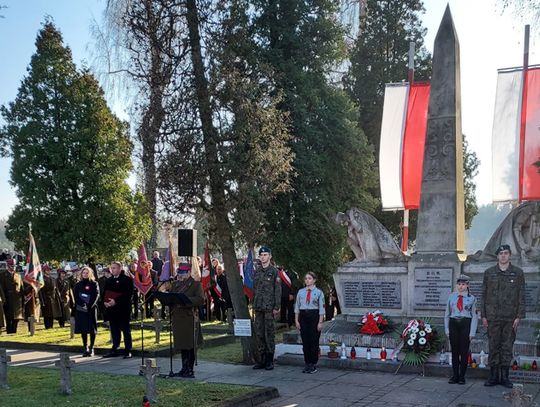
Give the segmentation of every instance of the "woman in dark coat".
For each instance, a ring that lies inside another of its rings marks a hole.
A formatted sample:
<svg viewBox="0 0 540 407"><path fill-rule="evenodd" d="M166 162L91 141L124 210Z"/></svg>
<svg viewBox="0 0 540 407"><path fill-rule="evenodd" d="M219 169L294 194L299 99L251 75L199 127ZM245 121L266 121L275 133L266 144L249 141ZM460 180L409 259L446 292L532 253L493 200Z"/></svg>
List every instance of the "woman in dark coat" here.
<svg viewBox="0 0 540 407"><path fill-rule="evenodd" d="M178 269L177 280L173 282L170 292L175 293L183 293L192 303L188 305L175 305L172 309L172 322L174 342L174 346L176 351L180 350L182 357L182 370L176 375L182 377L193 378L194 374L193 369L195 361L195 354L196 350L202 343L202 335L199 317L198 309L204 302L204 294L200 280L200 275L197 264L196 271L192 267L192 275L190 276L189 270Z"/></svg>
<svg viewBox="0 0 540 407"><path fill-rule="evenodd" d="M83 357L94 356L94 345L97 332L97 309L99 298L99 287L95 279L93 270L90 267L86 266L81 269L81 280L76 284L74 289L75 309L75 333L80 333L82 338L84 349ZM90 346L88 346L88 335L90 335Z"/></svg>

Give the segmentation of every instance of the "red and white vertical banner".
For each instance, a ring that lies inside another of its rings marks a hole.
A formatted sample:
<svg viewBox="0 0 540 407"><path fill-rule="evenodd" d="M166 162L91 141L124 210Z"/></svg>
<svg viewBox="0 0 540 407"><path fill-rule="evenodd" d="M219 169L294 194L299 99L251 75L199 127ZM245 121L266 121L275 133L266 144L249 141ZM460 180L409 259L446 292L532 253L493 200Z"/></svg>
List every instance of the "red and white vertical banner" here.
<svg viewBox="0 0 540 407"><path fill-rule="evenodd" d="M386 84L381 131L379 159L380 185L383 210L419 209L423 164L424 149L426 134L430 87L428 83L419 82L411 85L407 83Z"/></svg>
<svg viewBox="0 0 540 407"><path fill-rule="evenodd" d="M493 202L523 201L528 200L540 200L540 174L535 163L540 160L540 67L529 67L525 75L522 68L503 70L499 70L497 85L492 136L492 168L493 180L492 197Z"/></svg>

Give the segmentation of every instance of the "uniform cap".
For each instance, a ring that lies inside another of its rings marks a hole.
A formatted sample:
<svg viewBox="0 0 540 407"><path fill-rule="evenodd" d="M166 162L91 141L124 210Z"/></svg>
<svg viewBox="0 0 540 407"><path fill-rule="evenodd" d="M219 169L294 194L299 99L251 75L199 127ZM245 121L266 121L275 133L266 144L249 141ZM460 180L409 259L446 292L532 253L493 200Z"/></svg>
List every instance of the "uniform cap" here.
<svg viewBox="0 0 540 407"><path fill-rule="evenodd" d="M271 254L272 252L272 251L269 247L265 246L262 246L259 250L259 255L264 254L262 253L267 253Z"/></svg>
<svg viewBox="0 0 540 407"><path fill-rule="evenodd" d="M496 249L495 254L497 255L502 251L508 250L511 254L511 249L509 245L507 244L502 244Z"/></svg>
<svg viewBox="0 0 540 407"><path fill-rule="evenodd" d="M470 277L466 275L462 274L457 278L457 282L459 283L460 282L464 282L468 283L470 281Z"/></svg>

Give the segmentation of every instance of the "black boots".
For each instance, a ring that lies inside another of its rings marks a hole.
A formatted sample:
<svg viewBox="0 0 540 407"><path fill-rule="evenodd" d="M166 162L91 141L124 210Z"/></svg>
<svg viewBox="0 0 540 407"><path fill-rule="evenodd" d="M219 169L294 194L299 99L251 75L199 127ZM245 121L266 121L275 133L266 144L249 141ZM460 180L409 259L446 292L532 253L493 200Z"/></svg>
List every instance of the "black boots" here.
<svg viewBox="0 0 540 407"><path fill-rule="evenodd" d="M274 353L266 353L266 359L265 370L273 370L274 368Z"/></svg>
<svg viewBox="0 0 540 407"><path fill-rule="evenodd" d="M484 386L493 387L491 386L495 386L500 383L499 382L499 370L498 366L491 366L490 369L490 376L486 382L485 381Z"/></svg>
<svg viewBox="0 0 540 407"><path fill-rule="evenodd" d="M266 355L265 353L261 353L260 355L260 359L252 368L256 370L263 369L266 367Z"/></svg>
<svg viewBox="0 0 540 407"><path fill-rule="evenodd" d="M500 384L505 387L508 388L513 388L513 384L509 379L509 366L501 366L501 379Z"/></svg>
<svg viewBox="0 0 540 407"><path fill-rule="evenodd" d="M187 350L181 350L182 369L174 376L183 377L185 376L187 369L188 371L189 355L189 351Z"/></svg>

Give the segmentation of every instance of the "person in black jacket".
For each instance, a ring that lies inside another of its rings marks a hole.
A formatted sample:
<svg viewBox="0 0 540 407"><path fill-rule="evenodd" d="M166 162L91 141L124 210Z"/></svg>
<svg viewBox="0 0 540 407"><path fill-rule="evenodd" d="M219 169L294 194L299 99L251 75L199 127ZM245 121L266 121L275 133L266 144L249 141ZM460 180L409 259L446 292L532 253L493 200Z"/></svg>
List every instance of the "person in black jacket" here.
<svg viewBox="0 0 540 407"><path fill-rule="evenodd" d="M97 309L99 298L99 286L95 279L93 270L90 267L86 266L81 269L81 275L82 279L76 284L74 289L75 309L75 333L81 334L84 350L83 357L94 356L94 345L97 332ZM90 346L88 346L88 334L90 337Z"/></svg>
<svg viewBox="0 0 540 407"><path fill-rule="evenodd" d="M218 306L220 308L216 312L217 317L222 321L227 321L227 309L232 308L232 302L225 273L223 266L219 265L216 268L216 282L221 290L221 295L214 307Z"/></svg>
<svg viewBox="0 0 540 407"><path fill-rule="evenodd" d="M115 261L110 266L112 277L107 280L105 285L104 300L104 304L106 311L105 317L109 321L112 340L112 348L110 352L103 357L114 357L119 356L118 350L121 340L122 333L124 337L125 351L124 358L131 358L132 340L130 324L131 308L131 299L133 291L133 280L122 272L122 263Z"/></svg>

